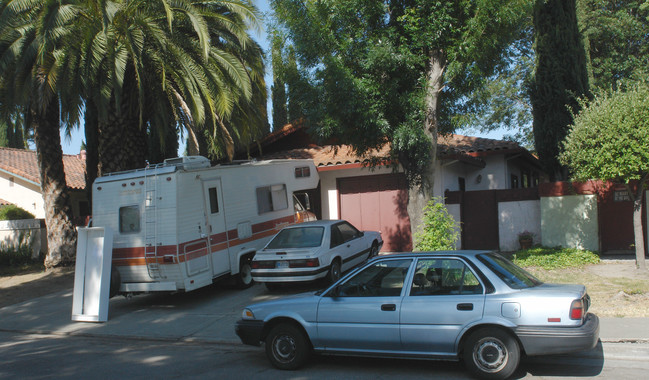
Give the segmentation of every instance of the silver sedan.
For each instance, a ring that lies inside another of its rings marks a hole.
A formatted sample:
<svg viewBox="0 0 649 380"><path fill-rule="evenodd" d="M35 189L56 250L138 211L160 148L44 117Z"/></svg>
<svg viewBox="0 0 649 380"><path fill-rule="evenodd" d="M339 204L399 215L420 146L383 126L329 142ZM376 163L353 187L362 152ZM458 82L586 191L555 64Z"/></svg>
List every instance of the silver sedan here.
<svg viewBox="0 0 649 380"><path fill-rule="evenodd" d="M592 349L598 341L599 319L588 311L590 300L583 285L544 284L527 272L496 253L476 251L446 251L444 252L401 254L380 256L353 271L323 291L256 304L244 309L242 319L237 322L235 330L243 343L254 345L265 343L267 357L274 366L281 369L295 369L303 365L312 353L459 360L474 374L486 378L503 379L512 375L518 366L521 355L545 355Z"/></svg>

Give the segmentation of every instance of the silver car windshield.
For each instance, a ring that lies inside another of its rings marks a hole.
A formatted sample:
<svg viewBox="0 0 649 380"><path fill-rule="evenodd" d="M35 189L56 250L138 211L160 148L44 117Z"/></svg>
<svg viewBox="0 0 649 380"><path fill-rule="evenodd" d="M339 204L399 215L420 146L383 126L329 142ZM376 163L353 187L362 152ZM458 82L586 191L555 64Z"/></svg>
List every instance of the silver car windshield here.
<svg viewBox="0 0 649 380"><path fill-rule="evenodd" d="M298 227L296 228L288 228L281 231L270 241L266 247L266 249L279 249L302 248L309 248L318 247L321 245L324 232L324 227Z"/></svg>
<svg viewBox="0 0 649 380"><path fill-rule="evenodd" d="M485 265L507 285L511 288L516 289L521 289L533 287L541 285L543 282L539 280L531 274L513 263L500 255L492 253L478 255L478 259Z"/></svg>

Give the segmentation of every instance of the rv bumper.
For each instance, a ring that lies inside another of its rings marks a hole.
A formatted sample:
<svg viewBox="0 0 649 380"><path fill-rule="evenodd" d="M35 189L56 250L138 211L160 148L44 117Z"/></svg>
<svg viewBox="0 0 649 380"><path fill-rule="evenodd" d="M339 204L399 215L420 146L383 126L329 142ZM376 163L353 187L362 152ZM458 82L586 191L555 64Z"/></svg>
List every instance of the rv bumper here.
<svg viewBox="0 0 649 380"><path fill-rule="evenodd" d="M178 290L176 282L151 282L149 283L121 283L120 292L126 293L139 292L166 291L176 291Z"/></svg>

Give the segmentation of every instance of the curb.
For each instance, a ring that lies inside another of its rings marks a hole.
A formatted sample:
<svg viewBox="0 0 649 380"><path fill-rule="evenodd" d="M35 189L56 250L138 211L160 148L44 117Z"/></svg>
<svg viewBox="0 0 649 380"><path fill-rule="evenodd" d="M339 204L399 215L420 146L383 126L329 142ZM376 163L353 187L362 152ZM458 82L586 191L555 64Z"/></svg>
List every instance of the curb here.
<svg viewBox="0 0 649 380"><path fill-rule="evenodd" d="M258 349L254 346L246 345L240 342L232 340L224 340L203 338L191 337L148 337L132 335L97 334L89 333L69 332L61 333L33 330L8 329L0 328L0 332L16 333L64 337L83 337L113 340L145 341L156 342L175 343L205 345L215 345L228 346L239 351L247 351L251 352ZM649 344L649 339L645 338L599 338L600 343L623 344Z"/></svg>

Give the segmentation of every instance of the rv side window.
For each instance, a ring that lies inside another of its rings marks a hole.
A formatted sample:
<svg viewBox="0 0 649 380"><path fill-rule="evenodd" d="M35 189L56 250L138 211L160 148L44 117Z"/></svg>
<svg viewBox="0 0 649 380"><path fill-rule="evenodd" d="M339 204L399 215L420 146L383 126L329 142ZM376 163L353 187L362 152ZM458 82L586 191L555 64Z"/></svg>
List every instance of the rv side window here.
<svg viewBox="0 0 649 380"><path fill-rule="evenodd" d="M136 233L140 232L140 218L139 207L136 205L132 206L121 207L119 210L119 227L120 233Z"/></svg>
<svg viewBox="0 0 649 380"><path fill-rule="evenodd" d="M288 201L286 187L285 183L284 184L278 185L256 188L257 197L258 213L261 214L272 211L284 209L288 208Z"/></svg>
<svg viewBox="0 0 649 380"><path fill-rule="evenodd" d="M210 210L211 214L215 214L219 212L218 199L217 194L217 190L214 186L214 188L209 188L209 194Z"/></svg>

